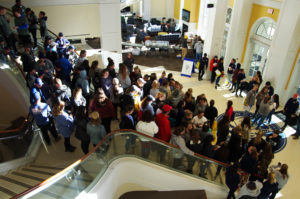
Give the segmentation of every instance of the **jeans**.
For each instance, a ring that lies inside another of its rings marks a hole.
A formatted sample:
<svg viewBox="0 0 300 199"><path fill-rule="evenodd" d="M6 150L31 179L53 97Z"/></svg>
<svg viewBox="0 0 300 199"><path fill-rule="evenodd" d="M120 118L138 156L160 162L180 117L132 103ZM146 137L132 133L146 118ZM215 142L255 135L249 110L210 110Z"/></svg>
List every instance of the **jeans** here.
<svg viewBox="0 0 300 199"><path fill-rule="evenodd" d="M142 157L147 158L149 157L150 151L151 143L147 141L141 141L141 151Z"/></svg>
<svg viewBox="0 0 300 199"><path fill-rule="evenodd" d="M272 119L272 115L275 113L275 109L272 109L269 113L267 117L266 116L267 120L266 118L267 123L269 123L269 125Z"/></svg>
<svg viewBox="0 0 300 199"><path fill-rule="evenodd" d="M132 146L135 145L136 141L136 136L134 135L129 135L129 137L126 141L125 146L126 152L129 153L129 149L131 145Z"/></svg>
<svg viewBox="0 0 300 199"><path fill-rule="evenodd" d="M29 30L32 35L34 43L34 47L37 47L37 29L31 29Z"/></svg>
<svg viewBox="0 0 300 199"><path fill-rule="evenodd" d="M254 121L253 124L254 125L257 121L258 122L258 123L256 129L260 128L264 121L266 117L266 116L261 115L259 112L256 116ZM260 121L259 122L258 121L259 119Z"/></svg>
<svg viewBox="0 0 300 199"><path fill-rule="evenodd" d="M195 60L196 64L198 60L200 62L202 58L202 53L196 53L196 58Z"/></svg>
<svg viewBox="0 0 300 199"><path fill-rule="evenodd" d="M111 124L112 118L103 118L102 121L102 123L106 131L106 135L107 134L111 132Z"/></svg>
<svg viewBox="0 0 300 199"><path fill-rule="evenodd" d="M218 85L221 78L221 76L218 76L216 80L216 85Z"/></svg>
<svg viewBox="0 0 300 199"><path fill-rule="evenodd" d="M233 74L229 74L229 72L227 75L228 79L228 83L232 83L232 78Z"/></svg>
<svg viewBox="0 0 300 199"><path fill-rule="evenodd" d="M81 141L81 147L84 154L87 154L89 152L89 148L90 140L86 141Z"/></svg>

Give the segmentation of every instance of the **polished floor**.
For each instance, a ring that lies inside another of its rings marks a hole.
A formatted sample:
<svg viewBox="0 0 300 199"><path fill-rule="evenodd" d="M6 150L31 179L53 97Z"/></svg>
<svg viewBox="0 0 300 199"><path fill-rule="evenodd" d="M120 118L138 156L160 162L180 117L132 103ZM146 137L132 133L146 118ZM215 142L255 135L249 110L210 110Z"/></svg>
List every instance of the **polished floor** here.
<svg viewBox="0 0 300 199"><path fill-rule="evenodd" d="M234 110L243 110L243 103L244 97L235 97L235 95L228 91L228 88L224 85L223 85L226 80L225 78L222 78L221 83L221 87L215 90L215 85L210 83L210 81L206 80L198 81L197 74L193 74L191 78L180 76L180 72L172 71L166 71L167 73L172 72L174 76L174 79L182 83L185 91L189 88L193 88L193 94L195 97L200 94L205 93L207 100L214 99L217 108L220 114L224 112L226 108L226 103L229 99L233 101ZM282 189L280 193L278 198L290 199L297 198L300 192L297 185L298 180L297 176L300 176L298 169L298 165L300 164L300 159L294 155L300 150L300 145L299 140L294 140L290 137L288 137L286 147L280 152L275 154L275 158L271 164L276 164L279 162L288 164L290 177L288 184ZM40 152L36 161L35 164L39 164L44 165L52 162L54 166L58 167L63 166L70 164L76 160L84 155L81 151L79 141L75 137L71 137L72 144L77 146L77 150L73 153L64 152L63 140L49 147L48 146L49 154L43 147ZM161 72L166 69L162 66L153 68L142 66L138 66L142 69L142 74L148 74L155 72L160 76ZM286 128L285 133L288 136L295 131L290 128ZM118 128L118 124L115 120L112 124L112 130L116 130ZM274 118L275 122L280 121ZM279 123L277 124L280 126L283 124Z"/></svg>

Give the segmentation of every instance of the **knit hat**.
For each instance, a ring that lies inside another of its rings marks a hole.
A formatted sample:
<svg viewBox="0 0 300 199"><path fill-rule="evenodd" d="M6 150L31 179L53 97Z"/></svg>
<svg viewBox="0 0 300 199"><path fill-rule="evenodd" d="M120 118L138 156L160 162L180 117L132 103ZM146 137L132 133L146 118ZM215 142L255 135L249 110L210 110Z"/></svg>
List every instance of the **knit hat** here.
<svg viewBox="0 0 300 199"><path fill-rule="evenodd" d="M168 111L172 110L172 106L168 105L164 105L162 108L162 109L164 112L168 112Z"/></svg>
<svg viewBox="0 0 300 199"><path fill-rule="evenodd" d="M99 118L100 117L98 112L95 111L91 113L90 112L89 117L94 120L98 120Z"/></svg>

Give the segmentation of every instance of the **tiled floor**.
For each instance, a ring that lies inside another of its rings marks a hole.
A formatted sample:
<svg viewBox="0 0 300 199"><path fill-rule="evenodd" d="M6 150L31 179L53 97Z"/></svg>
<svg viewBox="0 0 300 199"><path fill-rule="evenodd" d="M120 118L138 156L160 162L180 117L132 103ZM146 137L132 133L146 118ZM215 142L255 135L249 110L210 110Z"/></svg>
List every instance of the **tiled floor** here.
<svg viewBox="0 0 300 199"><path fill-rule="evenodd" d="M193 74L191 78L185 77L180 76L179 72L170 71L166 71L167 73L172 72L175 80L176 80L182 83L185 91L189 88L193 88L193 93L195 97L200 94L205 93L208 100L213 99L215 100L215 104L220 114L224 112L226 108L226 103L229 99L233 101L234 110L243 110L243 102L244 98L240 97L236 97L230 92L226 86L222 86L224 79L222 77L221 83L221 87L216 90L213 84L206 80L200 81L197 80L197 74ZM285 198L290 199L298 198L298 195L300 192L297 185L298 180L297 176L300 176L300 173L297 168L300 163L300 159L294 156L294 154L300 151L300 144L298 140L294 140L290 137L288 137L287 146L280 152L275 154L275 158L272 163L275 164L280 161L280 162L288 164L289 168L290 179L288 183L281 192L281 198ZM72 144L77 145L77 150L73 153L68 153L64 152L63 141L49 147L50 155L48 155L44 149L41 150L37 159L36 162L40 164L45 164L49 163L49 159L57 166L65 166L72 163L77 159L83 156L83 154L80 148L80 143L76 138L72 137L71 140ZM152 72L156 72L159 77L164 68L162 67L151 68L140 66L143 74L149 74ZM118 128L118 122L113 122L112 127L112 131ZM294 132L289 130L290 128L286 128L286 132L287 136ZM279 124L280 127L283 124Z"/></svg>

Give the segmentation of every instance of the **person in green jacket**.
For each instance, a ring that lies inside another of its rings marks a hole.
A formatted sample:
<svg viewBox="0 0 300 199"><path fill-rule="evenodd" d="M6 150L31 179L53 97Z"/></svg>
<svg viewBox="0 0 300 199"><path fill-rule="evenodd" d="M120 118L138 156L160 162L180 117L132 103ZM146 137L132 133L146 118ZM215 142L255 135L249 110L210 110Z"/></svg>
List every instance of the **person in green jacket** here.
<svg viewBox="0 0 300 199"><path fill-rule="evenodd" d="M35 49L37 46L37 27L38 19L34 12L29 8L26 8L26 16L28 20L29 24L29 31L31 34L33 38L34 44L33 48L34 47Z"/></svg>
<svg viewBox="0 0 300 199"><path fill-rule="evenodd" d="M11 19L6 16L6 10L5 8L0 6L0 33L4 38L8 47L16 52L17 52L16 45L15 46L16 41L13 33L11 28L9 24L10 20Z"/></svg>

